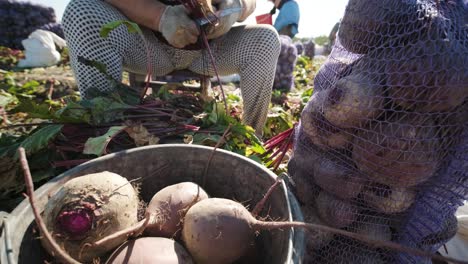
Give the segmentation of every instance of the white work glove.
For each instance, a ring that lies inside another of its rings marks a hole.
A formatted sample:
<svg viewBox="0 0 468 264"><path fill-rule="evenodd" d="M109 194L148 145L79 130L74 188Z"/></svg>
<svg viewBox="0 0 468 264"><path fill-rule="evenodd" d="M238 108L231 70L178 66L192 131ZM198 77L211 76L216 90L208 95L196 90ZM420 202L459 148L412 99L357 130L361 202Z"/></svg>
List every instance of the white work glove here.
<svg viewBox="0 0 468 264"><path fill-rule="evenodd" d="M256 0L212 0L212 5L215 6L217 11L221 11L225 9L236 8L240 7L242 10L220 18L219 24L211 28L211 30L207 34L208 39L213 39L221 36L225 34L230 30L234 23L243 21L255 10L255 6Z"/></svg>
<svg viewBox="0 0 468 264"><path fill-rule="evenodd" d="M189 18L187 11L183 5L178 5L174 6L167 6L162 15L159 24L159 30L167 41L173 46L177 48L182 48L190 44L196 43L199 35L199 32L197 26L193 20Z"/></svg>

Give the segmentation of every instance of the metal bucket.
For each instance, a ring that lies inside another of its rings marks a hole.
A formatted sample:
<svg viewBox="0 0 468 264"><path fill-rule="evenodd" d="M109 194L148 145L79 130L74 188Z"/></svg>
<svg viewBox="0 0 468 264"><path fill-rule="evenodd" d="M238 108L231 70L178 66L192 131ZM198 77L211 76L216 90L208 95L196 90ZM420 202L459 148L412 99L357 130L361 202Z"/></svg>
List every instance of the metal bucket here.
<svg viewBox="0 0 468 264"><path fill-rule="evenodd" d="M149 201L158 190L168 185L184 181L191 181L200 183L213 148L193 145L175 144L142 147L107 155L88 162L69 170L40 187L35 191L38 208L42 211L50 195L55 193L64 183L72 178L82 175L106 170L120 174L130 180L142 177L141 196L145 201ZM218 149L213 156L207 174L205 190L213 197L223 197L249 204L251 208L261 199L270 186L274 183L276 175L263 166L243 156L230 152ZM0 263L8 264L21 263L42 263L48 256L40 245L34 222L34 218L28 201L24 200L4 219L0 247ZM304 250L304 233L300 230L287 229L267 232L262 232L257 238L257 256L254 263L301 263ZM271 219L292 220L303 221L299 205L293 195L287 189L283 183L271 196L261 216L269 215ZM167 168L161 171L161 167Z"/></svg>

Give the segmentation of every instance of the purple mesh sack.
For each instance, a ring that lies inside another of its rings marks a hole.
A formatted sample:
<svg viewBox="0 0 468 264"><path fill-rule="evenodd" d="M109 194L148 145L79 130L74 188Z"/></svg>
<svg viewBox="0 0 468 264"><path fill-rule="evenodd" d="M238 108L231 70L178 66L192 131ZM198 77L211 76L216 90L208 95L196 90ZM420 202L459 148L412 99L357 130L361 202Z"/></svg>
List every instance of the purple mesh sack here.
<svg viewBox="0 0 468 264"><path fill-rule="evenodd" d="M312 40L310 40L304 44L304 55L310 57L310 58L314 58L315 54L315 42Z"/></svg>
<svg viewBox="0 0 468 264"><path fill-rule="evenodd" d="M315 77L313 94L301 115L300 123L296 128L293 155L288 165L288 171L294 182L295 193L302 206L305 219L313 223L324 223L330 226L434 253L456 233L457 223L454 213L468 195L468 9L463 0L349 0L332 52ZM430 259L382 248L374 248L348 238L321 232L312 232L307 240L307 251L305 263L431 263Z"/></svg>
<svg viewBox="0 0 468 264"><path fill-rule="evenodd" d="M297 51L297 53L299 56L303 54L304 50L304 46L303 43L298 41L299 42L296 42L294 43L296 47Z"/></svg>
<svg viewBox="0 0 468 264"><path fill-rule="evenodd" d="M294 78L293 73L297 60L298 54L296 46L292 41L291 37L284 35L280 35L281 49L277 64L274 82L273 89L283 91L290 91L294 86Z"/></svg>
<svg viewBox="0 0 468 264"><path fill-rule="evenodd" d="M63 38L64 38L64 34L62 26L60 23L49 23L40 27L39 29L51 31L52 32Z"/></svg>
<svg viewBox="0 0 468 264"><path fill-rule="evenodd" d="M23 49L21 42L23 39L27 38L30 33L44 25L50 23L56 23L56 16L53 8L24 1L4 0L0 2L0 24L2 25L0 28L0 46L4 46L15 49Z"/></svg>

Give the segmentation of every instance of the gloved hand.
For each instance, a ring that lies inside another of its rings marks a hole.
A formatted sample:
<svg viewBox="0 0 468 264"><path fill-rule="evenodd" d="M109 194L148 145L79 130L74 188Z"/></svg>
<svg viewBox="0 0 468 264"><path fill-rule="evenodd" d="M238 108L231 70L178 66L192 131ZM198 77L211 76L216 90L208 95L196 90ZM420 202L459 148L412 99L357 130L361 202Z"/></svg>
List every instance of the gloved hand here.
<svg viewBox="0 0 468 264"><path fill-rule="evenodd" d="M256 1L254 0L212 0L212 5L214 5L217 11L221 11L225 9L236 8L240 7L242 10L220 18L219 24L212 28L207 34L208 39L211 39L219 37L223 35L229 31L235 22L240 22L246 19L254 10Z"/></svg>
<svg viewBox="0 0 468 264"><path fill-rule="evenodd" d="M189 18L188 14L184 6L180 5L174 6L167 6L162 15L159 24L159 30L167 41L173 46L177 48L182 48L189 44L196 43L199 35L199 32L197 26L193 20Z"/></svg>

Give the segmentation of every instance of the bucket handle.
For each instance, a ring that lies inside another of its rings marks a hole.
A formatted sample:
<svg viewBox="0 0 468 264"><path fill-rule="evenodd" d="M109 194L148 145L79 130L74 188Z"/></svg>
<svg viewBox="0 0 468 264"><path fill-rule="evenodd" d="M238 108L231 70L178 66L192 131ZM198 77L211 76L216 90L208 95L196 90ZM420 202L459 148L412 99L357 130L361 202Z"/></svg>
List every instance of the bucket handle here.
<svg viewBox="0 0 468 264"><path fill-rule="evenodd" d="M17 263L13 261L13 251L9 234L9 227L8 218L9 214L7 212L1 211L0 212L0 230L2 234L1 238L4 241L0 241L2 243L3 243L8 264L14 264Z"/></svg>

